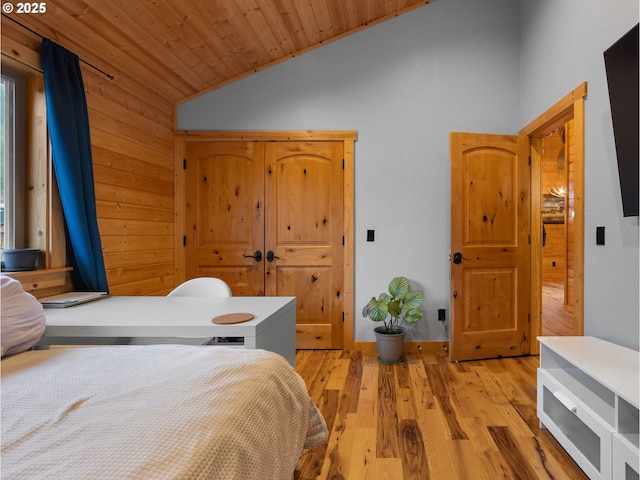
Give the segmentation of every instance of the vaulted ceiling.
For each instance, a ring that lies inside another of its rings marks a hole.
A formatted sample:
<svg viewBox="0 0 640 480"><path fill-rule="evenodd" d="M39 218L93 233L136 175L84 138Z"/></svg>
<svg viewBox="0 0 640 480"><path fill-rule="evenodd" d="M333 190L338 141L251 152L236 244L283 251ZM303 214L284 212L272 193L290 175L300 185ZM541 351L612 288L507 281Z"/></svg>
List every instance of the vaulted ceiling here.
<svg viewBox="0 0 640 480"><path fill-rule="evenodd" d="M278 63L426 4L432 0L117 0L46 0L46 13L2 15L2 28L22 29L23 42L34 44L41 41L39 36L47 37L73 51L82 59L115 76L127 75L155 92L166 101L175 103L224 85ZM11 47L3 45L5 54ZM26 29L16 25L19 21Z"/></svg>

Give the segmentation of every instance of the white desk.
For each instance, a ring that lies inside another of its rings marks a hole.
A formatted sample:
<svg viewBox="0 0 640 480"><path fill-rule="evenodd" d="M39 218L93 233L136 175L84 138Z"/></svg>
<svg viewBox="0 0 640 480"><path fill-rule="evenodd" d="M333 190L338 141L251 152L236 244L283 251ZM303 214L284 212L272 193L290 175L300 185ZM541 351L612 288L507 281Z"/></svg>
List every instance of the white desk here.
<svg viewBox="0 0 640 480"><path fill-rule="evenodd" d="M46 329L40 345L63 344L64 338L81 337L84 342L94 339L99 343L99 337L174 337L191 338L214 337L244 337L244 347L250 349L264 349L278 353L287 359L291 365L295 367L296 307L296 297L238 297L218 298L139 296L113 296L93 302L66 308L46 308ZM211 323L214 317L230 313L251 313L256 317L248 322L230 325L219 325Z"/></svg>

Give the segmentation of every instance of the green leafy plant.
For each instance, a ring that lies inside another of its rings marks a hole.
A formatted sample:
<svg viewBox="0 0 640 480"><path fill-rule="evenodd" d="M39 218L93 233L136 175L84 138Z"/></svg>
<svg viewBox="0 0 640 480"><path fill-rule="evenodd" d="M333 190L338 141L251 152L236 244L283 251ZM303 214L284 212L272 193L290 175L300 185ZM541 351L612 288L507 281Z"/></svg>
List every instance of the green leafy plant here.
<svg viewBox="0 0 640 480"><path fill-rule="evenodd" d="M364 308L362 312L363 316L369 318L375 322L383 322L384 326L384 333L398 333L402 331L402 326L403 322L414 324L422 318L422 312L419 307L423 304L424 299L424 295L422 291L411 291L409 280L404 277L394 277L388 287L389 293L383 292L377 298L373 297Z"/></svg>

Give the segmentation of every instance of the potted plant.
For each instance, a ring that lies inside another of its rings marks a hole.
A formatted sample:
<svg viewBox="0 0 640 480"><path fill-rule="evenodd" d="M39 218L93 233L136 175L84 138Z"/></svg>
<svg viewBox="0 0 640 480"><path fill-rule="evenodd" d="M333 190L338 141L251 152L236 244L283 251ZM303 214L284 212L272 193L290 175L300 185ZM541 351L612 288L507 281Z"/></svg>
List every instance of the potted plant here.
<svg viewBox="0 0 640 480"><path fill-rule="evenodd" d="M375 328L378 349L378 359L381 363L390 364L401 362L403 358L403 347L406 330L404 323L414 324L422 318L422 312L419 307L423 304L424 298L423 291L411 291L409 280L405 277L394 277L388 287L389 293L383 292L377 298L373 297L364 308L362 314L375 322L380 322L384 324Z"/></svg>

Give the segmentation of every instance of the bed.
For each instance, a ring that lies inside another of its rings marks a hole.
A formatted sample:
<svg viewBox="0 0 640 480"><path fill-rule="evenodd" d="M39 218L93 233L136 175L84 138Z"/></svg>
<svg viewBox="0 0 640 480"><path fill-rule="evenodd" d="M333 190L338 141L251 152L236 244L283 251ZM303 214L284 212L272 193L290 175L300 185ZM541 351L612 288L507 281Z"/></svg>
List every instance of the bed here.
<svg viewBox="0 0 640 480"><path fill-rule="evenodd" d="M165 345L30 350L4 357L1 366L1 387L2 479L64 478L69 479L105 478L122 479L291 479L298 461L305 448L313 448L326 442L327 428L322 416L310 398L305 383L283 357L273 352L206 346Z"/></svg>

